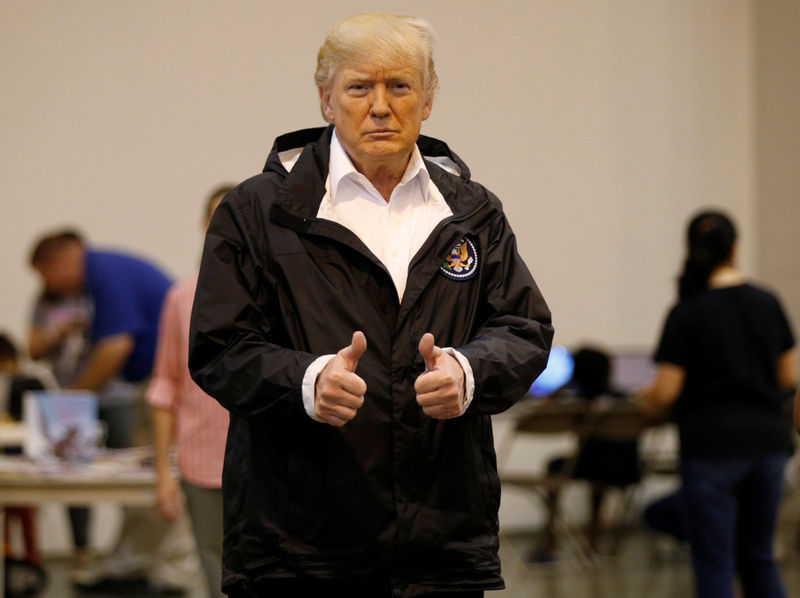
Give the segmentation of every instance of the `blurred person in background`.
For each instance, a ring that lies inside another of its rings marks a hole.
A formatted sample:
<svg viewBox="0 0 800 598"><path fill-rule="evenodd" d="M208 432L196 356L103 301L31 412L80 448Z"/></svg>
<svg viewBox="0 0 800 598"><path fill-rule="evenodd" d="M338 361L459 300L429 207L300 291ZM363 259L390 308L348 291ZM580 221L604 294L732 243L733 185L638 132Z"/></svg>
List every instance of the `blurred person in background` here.
<svg viewBox="0 0 800 598"><path fill-rule="evenodd" d="M678 303L669 311L655 356L658 366L653 382L637 395L644 409L655 417L670 412L679 429L682 485L681 495L692 558L697 598L734 598L737 576L746 598L784 598L786 593L772 552L785 466L793 447L792 426L785 403L798 379L794 335L779 300L770 292L747 281L736 266L736 230L730 218L721 212L707 211L693 217L687 231L687 255L678 286Z"/></svg>
<svg viewBox="0 0 800 598"><path fill-rule="evenodd" d="M157 481L157 501L159 512L169 521L175 520L182 511L185 498L210 598L221 598L221 568L223 527L222 472L229 416L227 410L200 389L191 378L188 367L190 317L197 280L197 274L171 287L167 294L161 316L154 371L147 393L147 398L153 410ZM207 200L204 229L225 194L234 187L226 185L214 190ZM177 446L177 465L181 480L175 478L170 455L173 441Z"/></svg>
<svg viewBox="0 0 800 598"><path fill-rule="evenodd" d="M148 261L122 252L96 249L87 245L81 237L69 229L44 235L34 246L29 262L41 277L46 293L63 299L87 297L91 304L91 318L86 322L74 314L53 327L54 333L37 326L32 331L32 342L38 354L42 337L48 334L66 341L72 330L84 326L88 328L89 348L82 367L68 374L73 379L64 387L93 391L98 394L101 420L107 425L106 442L110 448L125 448L133 445L135 409L153 365L160 310L171 280L162 270ZM54 342L49 348L66 349Z"/></svg>

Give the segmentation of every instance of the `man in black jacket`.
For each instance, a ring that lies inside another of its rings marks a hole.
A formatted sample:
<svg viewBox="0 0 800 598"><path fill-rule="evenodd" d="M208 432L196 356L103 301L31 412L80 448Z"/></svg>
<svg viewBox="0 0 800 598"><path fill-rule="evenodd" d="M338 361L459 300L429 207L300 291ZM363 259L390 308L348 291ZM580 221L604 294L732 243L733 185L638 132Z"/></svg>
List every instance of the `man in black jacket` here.
<svg viewBox="0 0 800 598"><path fill-rule="evenodd" d="M332 126L289 133L277 139L263 173L243 183L225 198L209 227L192 316L190 369L196 382L231 411L223 484L225 507L223 589L231 597L325 595L378 598L385 596L482 596L484 590L503 588L497 551L499 492L490 417L520 399L545 365L553 333L548 308L521 258L497 197L471 179L466 165L442 142L419 135L422 122L430 115L437 82L431 53L432 29L424 20L390 15L358 15L335 24L320 50L316 75L323 115Z"/></svg>

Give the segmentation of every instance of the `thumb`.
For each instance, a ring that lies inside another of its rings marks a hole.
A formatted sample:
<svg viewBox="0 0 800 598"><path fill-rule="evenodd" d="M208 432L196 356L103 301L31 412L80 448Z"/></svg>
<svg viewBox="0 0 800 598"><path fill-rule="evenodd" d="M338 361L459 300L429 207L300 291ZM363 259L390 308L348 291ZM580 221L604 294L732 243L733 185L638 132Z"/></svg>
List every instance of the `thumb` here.
<svg viewBox="0 0 800 598"><path fill-rule="evenodd" d="M430 370L434 369L436 359L441 353L441 348L435 346L435 339L432 333L425 333L420 340L419 345L419 352L425 361L427 369Z"/></svg>
<svg viewBox="0 0 800 598"><path fill-rule="evenodd" d="M352 337L351 344L340 351L340 355L345 359L347 369L351 372L355 372L359 358L366 352L367 344L364 333L360 331L355 331Z"/></svg>

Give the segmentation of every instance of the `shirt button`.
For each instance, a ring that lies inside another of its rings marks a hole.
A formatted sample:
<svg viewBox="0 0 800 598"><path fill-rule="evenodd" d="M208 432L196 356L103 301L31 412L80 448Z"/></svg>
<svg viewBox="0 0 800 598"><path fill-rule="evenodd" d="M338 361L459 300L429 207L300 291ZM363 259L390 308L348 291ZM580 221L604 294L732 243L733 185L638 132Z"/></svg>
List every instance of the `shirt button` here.
<svg viewBox="0 0 800 598"><path fill-rule="evenodd" d="M393 258L396 258L397 256L397 250L393 250L391 255L392 255Z"/></svg>

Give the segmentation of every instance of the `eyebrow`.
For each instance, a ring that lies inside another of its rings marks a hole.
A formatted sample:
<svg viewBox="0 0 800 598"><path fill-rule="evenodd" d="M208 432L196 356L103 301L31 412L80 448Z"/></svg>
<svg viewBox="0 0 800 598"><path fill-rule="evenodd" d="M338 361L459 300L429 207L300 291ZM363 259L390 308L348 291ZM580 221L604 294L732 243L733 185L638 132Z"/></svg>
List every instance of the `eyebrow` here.
<svg viewBox="0 0 800 598"><path fill-rule="evenodd" d="M413 70L400 69L396 70L388 70L384 70L384 79L393 80L401 78L408 78L413 79L416 74ZM353 74L349 75L345 74L343 78L346 80L366 80L370 81L376 78L373 74L369 74L353 69L348 69Z"/></svg>

